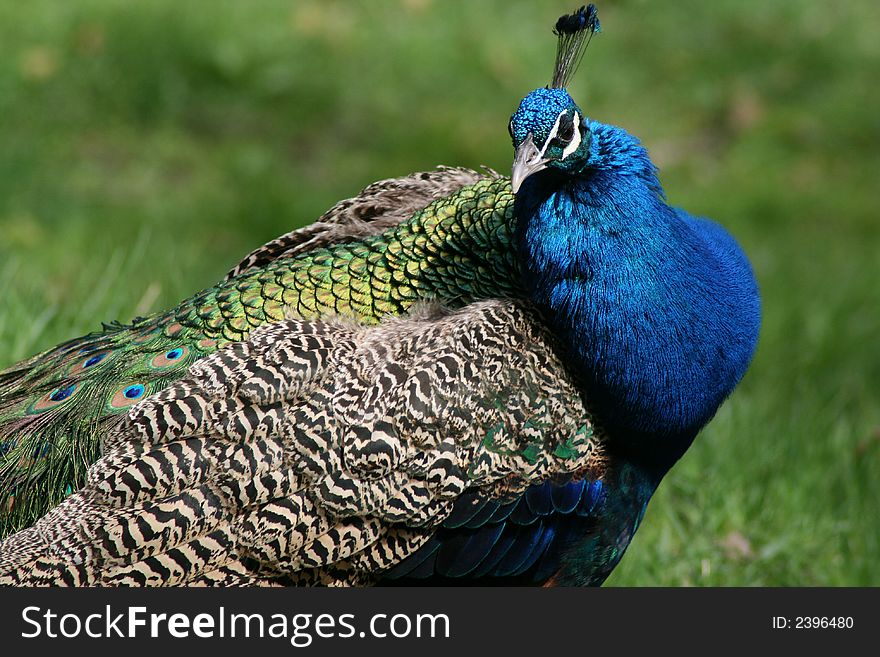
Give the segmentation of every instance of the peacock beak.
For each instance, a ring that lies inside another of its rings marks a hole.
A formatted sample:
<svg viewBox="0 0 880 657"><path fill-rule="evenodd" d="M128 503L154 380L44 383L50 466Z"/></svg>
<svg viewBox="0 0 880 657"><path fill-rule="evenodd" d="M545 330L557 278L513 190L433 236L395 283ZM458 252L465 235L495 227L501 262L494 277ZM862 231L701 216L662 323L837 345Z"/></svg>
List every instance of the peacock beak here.
<svg viewBox="0 0 880 657"><path fill-rule="evenodd" d="M549 160L542 158L542 154L535 145L531 133L529 133L526 138L516 150L512 169L511 184L513 193L517 193L523 181L533 174L541 170L545 169Z"/></svg>

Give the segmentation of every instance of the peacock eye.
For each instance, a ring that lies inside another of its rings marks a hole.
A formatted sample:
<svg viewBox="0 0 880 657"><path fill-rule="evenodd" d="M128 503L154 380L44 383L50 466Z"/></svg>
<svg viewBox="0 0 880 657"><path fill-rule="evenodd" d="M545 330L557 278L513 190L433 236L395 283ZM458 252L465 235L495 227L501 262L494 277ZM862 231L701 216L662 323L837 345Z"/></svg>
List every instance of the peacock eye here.
<svg viewBox="0 0 880 657"><path fill-rule="evenodd" d="M513 122L512 118L508 125L508 131L511 138L512 139L514 139Z"/></svg>
<svg viewBox="0 0 880 657"><path fill-rule="evenodd" d="M573 121L569 119L560 124L556 137L561 143L566 144L570 142L574 135L574 126Z"/></svg>

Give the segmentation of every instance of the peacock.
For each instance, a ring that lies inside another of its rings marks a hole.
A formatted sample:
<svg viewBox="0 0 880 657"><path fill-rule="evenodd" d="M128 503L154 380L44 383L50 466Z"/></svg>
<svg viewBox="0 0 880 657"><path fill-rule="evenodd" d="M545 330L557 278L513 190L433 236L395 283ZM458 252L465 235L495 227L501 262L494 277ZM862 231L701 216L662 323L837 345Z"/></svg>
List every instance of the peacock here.
<svg viewBox="0 0 880 657"><path fill-rule="evenodd" d="M0 373L0 425L5 531L19 530L0 543L0 583L22 585L367 585L413 583L600 585L617 565L637 529L656 487L743 377L756 347L761 315L757 284L745 254L721 225L668 205L655 168L641 143L623 129L589 119L565 89L600 23L592 4L556 21L557 49L552 83L523 97L508 125L515 152L511 177L449 167L370 184L357 197L340 202L311 225L284 235L249 254L225 279L165 312L77 338Z"/></svg>

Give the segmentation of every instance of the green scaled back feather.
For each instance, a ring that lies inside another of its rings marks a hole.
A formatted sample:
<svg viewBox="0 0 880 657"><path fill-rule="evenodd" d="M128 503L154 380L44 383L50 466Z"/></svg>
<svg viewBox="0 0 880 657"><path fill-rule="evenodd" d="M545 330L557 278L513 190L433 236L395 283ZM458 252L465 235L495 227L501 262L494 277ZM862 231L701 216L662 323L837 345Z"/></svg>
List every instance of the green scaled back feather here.
<svg viewBox="0 0 880 657"><path fill-rule="evenodd" d="M400 314L420 300L435 299L453 307L478 299L510 296L517 266L511 249L513 200L508 179L452 169L442 170L374 184L357 198L343 201L314 225L280 238L249 256L226 280L189 298L170 311L140 319L130 325L110 324L101 331L60 345L0 372L0 502L0 537L28 525L82 484L87 469L101 454L100 436L121 419L123 410L183 378L191 364L225 344L245 339L255 327L289 317L347 316L374 323L389 314ZM428 204L433 197L453 192ZM461 182L477 182L462 188Z"/></svg>

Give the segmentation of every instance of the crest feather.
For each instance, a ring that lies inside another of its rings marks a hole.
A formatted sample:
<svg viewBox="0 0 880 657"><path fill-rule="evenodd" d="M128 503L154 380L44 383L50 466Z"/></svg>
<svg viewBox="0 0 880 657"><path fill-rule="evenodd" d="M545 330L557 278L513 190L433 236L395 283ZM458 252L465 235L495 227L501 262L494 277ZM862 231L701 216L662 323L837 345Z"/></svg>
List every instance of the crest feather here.
<svg viewBox="0 0 880 657"><path fill-rule="evenodd" d="M558 38L557 51L553 78L550 87L555 88L564 88L567 84L578 67L588 44L594 33L600 32L600 26L595 5L589 4L580 8L571 14L560 17L555 25L554 32Z"/></svg>

